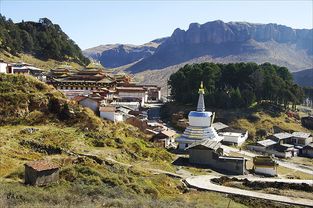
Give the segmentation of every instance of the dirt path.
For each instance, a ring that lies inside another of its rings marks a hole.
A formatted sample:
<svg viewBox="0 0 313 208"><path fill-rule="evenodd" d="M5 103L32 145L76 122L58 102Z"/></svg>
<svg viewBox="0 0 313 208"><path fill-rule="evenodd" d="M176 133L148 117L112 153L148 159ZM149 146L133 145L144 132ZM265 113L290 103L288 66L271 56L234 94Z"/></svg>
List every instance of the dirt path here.
<svg viewBox="0 0 313 208"><path fill-rule="evenodd" d="M204 176L195 176L185 179L185 183L190 187L209 191L213 191L222 193L238 195L246 196L250 197L263 199L280 202L285 203L310 207L313 207L313 200L306 199L302 198L289 197L285 196L270 194L263 193L235 188L219 185L212 183L211 180L217 177L206 175ZM284 178L284 181L289 180ZM289 181L290 183L293 181ZM264 180L261 181L265 181L265 178Z"/></svg>
<svg viewBox="0 0 313 208"><path fill-rule="evenodd" d="M263 199L275 201L285 203L297 205L301 205L311 207L313 207L313 200L291 197L284 196L271 194L267 194L258 192L223 186L214 184L211 181L211 179L220 177L218 176L205 175L199 176L194 176L190 177L189 171L184 174L179 174L171 172L158 169L150 168L145 168L143 169L156 174L165 174L169 176L178 178L183 179L187 186L199 189L218 192L245 196ZM313 180L303 180L287 179L283 179L263 178L249 177L248 180L267 182L265 181L271 182L278 181L276 182L298 183L302 183L313 184ZM89 157L93 159L99 163L108 162L115 163L124 166L128 167L132 167L133 165L116 161L115 159L108 157L104 159L100 159L98 156L90 154L72 153L73 154L81 156ZM244 177L237 177L240 178L246 178Z"/></svg>

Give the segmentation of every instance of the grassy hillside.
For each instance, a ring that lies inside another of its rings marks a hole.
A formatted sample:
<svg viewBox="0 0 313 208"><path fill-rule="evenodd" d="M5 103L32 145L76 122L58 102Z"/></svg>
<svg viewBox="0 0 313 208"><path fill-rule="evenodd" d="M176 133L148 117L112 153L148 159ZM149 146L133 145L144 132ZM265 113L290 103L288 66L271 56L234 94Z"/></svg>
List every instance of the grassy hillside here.
<svg viewBox="0 0 313 208"><path fill-rule="evenodd" d="M74 69L80 69L83 67L82 66L74 62L56 61L58 60L51 59L45 60L41 60L29 54L23 54L23 53L14 56L8 53L9 52L0 51L0 59L5 61L8 62L20 62L20 61L28 63L33 65L39 68L47 70L53 69L58 67L62 65L67 65Z"/></svg>
<svg viewBox="0 0 313 208"><path fill-rule="evenodd" d="M171 164L176 157L162 148L155 147L153 143L148 142L149 137L141 132L137 128L124 124L116 124L104 121L95 116L92 112L67 101L62 94L51 87L31 77L19 75L0 75L0 116L1 120L0 127L0 203L2 207L170 207L225 207L229 204L234 208L243 208L248 206L263 207L267 205L273 207L280 206L269 202L252 200L210 192L199 192L186 189L179 178L170 176L168 172L175 172L177 168ZM23 182L25 162L46 159L53 161L61 166L59 182L43 187L24 186ZM30 132L27 128L34 128L35 132Z"/></svg>

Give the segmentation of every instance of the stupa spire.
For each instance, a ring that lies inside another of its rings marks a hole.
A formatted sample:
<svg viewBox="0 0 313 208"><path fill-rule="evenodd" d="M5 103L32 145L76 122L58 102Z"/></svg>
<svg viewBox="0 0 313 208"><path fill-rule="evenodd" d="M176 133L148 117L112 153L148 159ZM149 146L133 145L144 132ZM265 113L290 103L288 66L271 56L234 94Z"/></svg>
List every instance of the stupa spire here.
<svg viewBox="0 0 313 208"><path fill-rule="evenodd" d="M197 107L197 111L200 112L204 112L205 110L204 97L204 93L203 82L201 81L200 87L198 93L199 93L199 97Z"/></svg>

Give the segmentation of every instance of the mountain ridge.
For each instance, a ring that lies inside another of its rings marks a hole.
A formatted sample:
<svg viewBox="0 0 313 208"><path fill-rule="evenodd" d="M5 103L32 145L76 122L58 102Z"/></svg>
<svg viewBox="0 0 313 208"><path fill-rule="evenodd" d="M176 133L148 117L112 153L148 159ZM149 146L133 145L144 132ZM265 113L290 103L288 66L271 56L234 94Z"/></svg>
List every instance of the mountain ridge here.
<svg viewBox="0 0 313 208"><path fill-rule="evenodd" d="M101 45L91 48L84 50L83 54L88 57L98 61L105 67L112 68L121 67L119 66L127 65L147 57L153 54L158 46L164 41L165 41L167 37L161 38L153 40L147 43L141 45L127 44L111 44Z"/></svg>
<svg viewBox="0 0 313 208"><path fill-rule="evenodd" d="M165 80L169 77L170 73L164 71L168 70L174 72L183 64L205 62L223 63L238 62L254 62L260 64L267 62L278 65L287 67L292 72L313 68L313 29L296 29L286 26L272 23L266 24L242 22L230 22L226 23L219 20L202 24L196 23L191 23L188 29L184 30L179 28L175 29L171 36L164 39L148 56L141 56L134 61L130 60L124 65L118 65L119 69L135 74L140 77L142 82L152 81L145 76L147 75ZM112 66L111 61L118 61L123 59L123 54L117 51L113 56L107 56L105 65L109 68L115 68L118 66ZM167 83L163 82L158 84L164 87Z"/></svg>

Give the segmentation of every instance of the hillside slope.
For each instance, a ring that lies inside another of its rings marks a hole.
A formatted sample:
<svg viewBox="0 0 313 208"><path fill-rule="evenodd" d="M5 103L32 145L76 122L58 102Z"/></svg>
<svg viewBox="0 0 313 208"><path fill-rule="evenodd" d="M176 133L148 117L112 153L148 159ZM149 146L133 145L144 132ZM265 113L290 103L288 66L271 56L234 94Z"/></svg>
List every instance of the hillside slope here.
<svg viewBox="0 0 313 208"><path fill-rule="evenodd" d="M152 41L148 43L142 45L120 44L114 44L102 45L84 50L83 53L86 56L98 61L105 67L114 68L130 64L150 56L154 53L156 49L160 44L166 40L166 38L161 38Z"/></svg>
<svg viewBox="0 0 313 208"><path fill-rule="evenodd" d="M225 201L225 195L214 193L207 193L187 192L180 179L167 176L166 171L175 172L175 168L171 163L174 158L172 154L161 148L156 147L148 141L149 137L133 127L125 124L116 124L104 121L95 116L92 112L66 100L64 96L53 88L31 77L20 75L6 75L0 74L0 81L0 205L6 207L98 207L168 207L168 203L173 207L206 207L209 202L212 207L225 207L230 200L233 207L240 208L247 207L230 199ZM43 159L53 161L61 166L59 182L42 187L25 186L23 182L24 172L24 166L26 162Z"/></svg>
<svg viewBox="0 0 313 208"><path fill-rule="evenodd" d="M313 68L311 69L303 70L301 71L292 73L293 77L295 82L301 86L306 87L313 87Z"/></svg>
<svg viewBox="0 0 313 208"><path fill-rule="evenodd" d="M77 63L70 61L59 61L52 59L44 60L37 58L32 55L23 53L18 53L20 54L13 55L7 52L2 51L1 53L0 51L0 60L10 63L24 62L30 64L31 64L41 69L49 71L47 70L49 70L57 68L61 66L67 66L75 70L76 69L81 69L84 67L83 66Z"/></svg>

